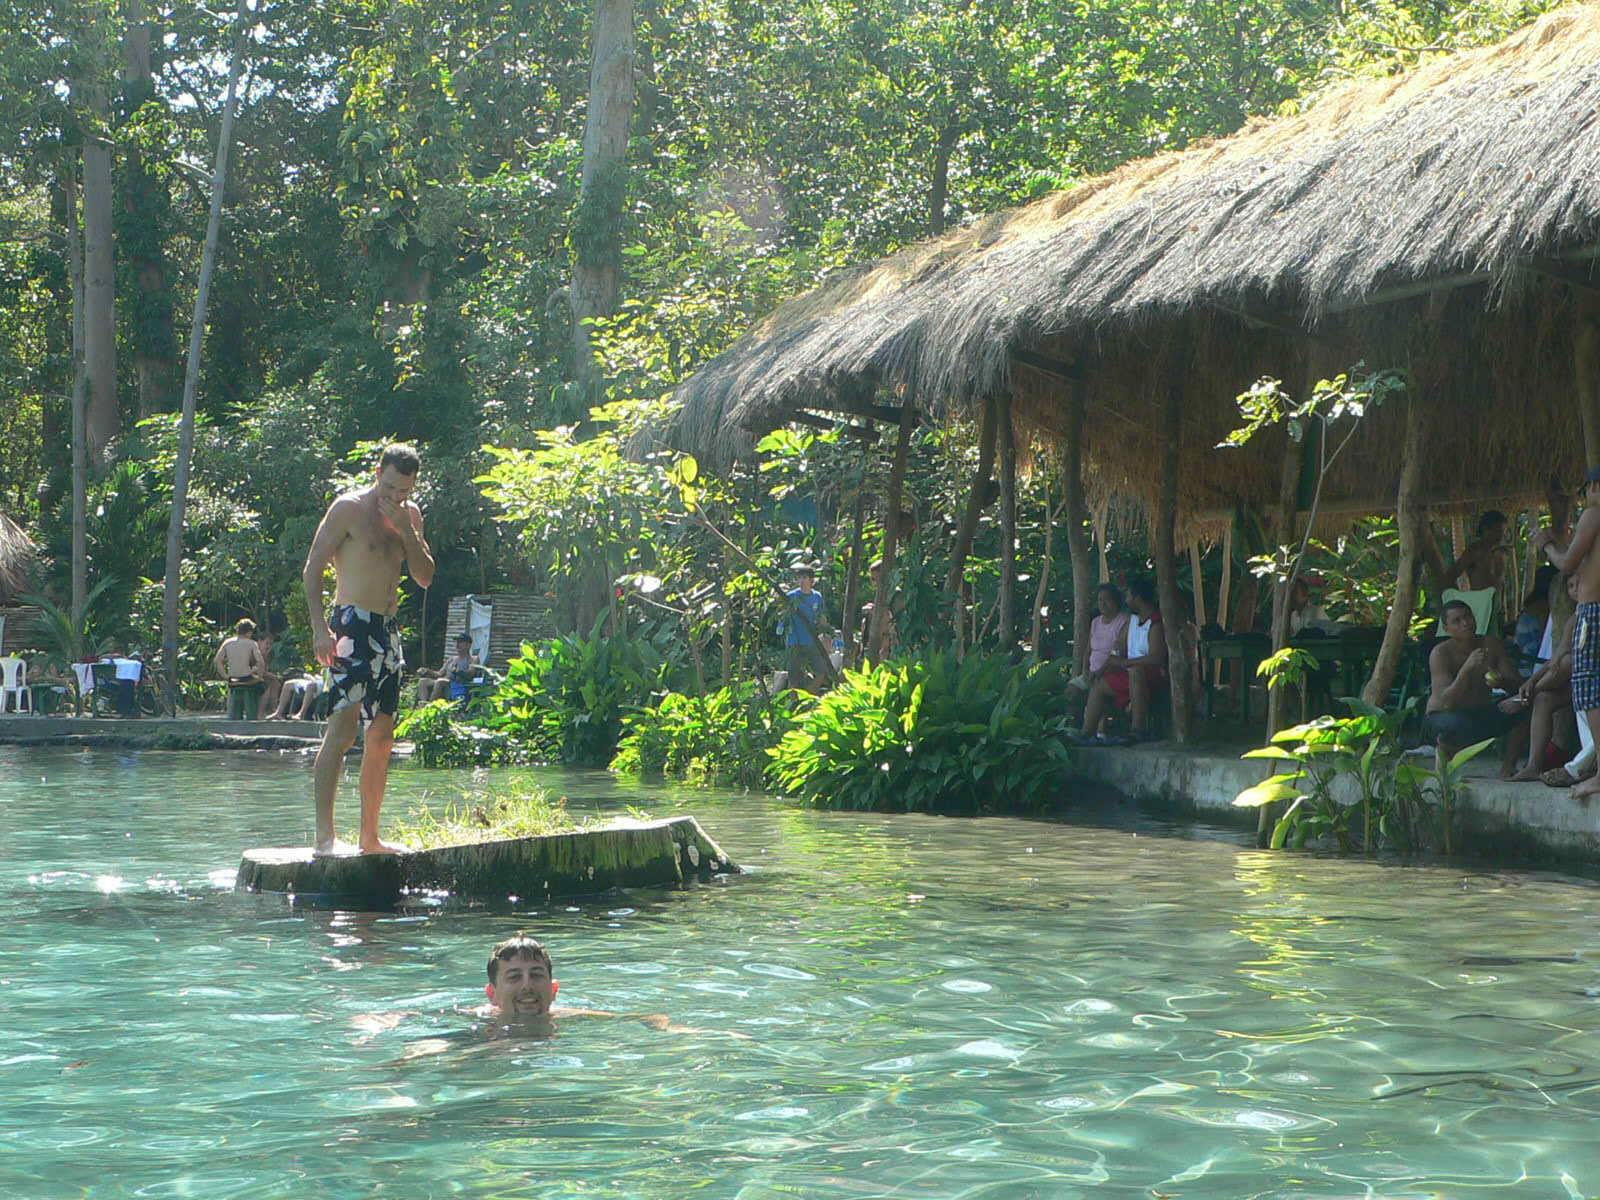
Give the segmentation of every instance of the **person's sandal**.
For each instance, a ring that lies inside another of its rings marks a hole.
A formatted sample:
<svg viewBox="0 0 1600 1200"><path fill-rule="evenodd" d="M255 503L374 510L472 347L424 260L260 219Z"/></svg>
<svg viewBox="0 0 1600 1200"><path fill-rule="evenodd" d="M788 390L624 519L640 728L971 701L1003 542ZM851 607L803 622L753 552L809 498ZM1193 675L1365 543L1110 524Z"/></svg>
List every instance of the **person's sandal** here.
<svg viewBox="0 0 1600 1200"><path fill-rule="evenodd" d="M1565 766L1548 769L1540 775L1541 782L1550 788L1570 788L1580 781L1572 777L1567 771Z"/></svg>

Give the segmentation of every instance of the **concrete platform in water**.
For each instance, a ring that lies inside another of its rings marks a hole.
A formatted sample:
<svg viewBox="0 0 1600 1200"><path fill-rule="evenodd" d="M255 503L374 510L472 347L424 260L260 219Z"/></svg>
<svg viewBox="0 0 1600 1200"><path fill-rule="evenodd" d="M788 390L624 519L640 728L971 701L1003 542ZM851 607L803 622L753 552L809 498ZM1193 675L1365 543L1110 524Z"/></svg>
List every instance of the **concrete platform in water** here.
<svg viewBox="0 0 1600 1200"><path fill-rule="evenodd" d="M1471 766L1467 791L1457 806L1457 846L1463 853L1489 861L1592 869L1600 865L1600 801L1574 800L1570 790L1498 779L1485 754ZM1215 822L1255 827L1257 810L1234 808L1233 797L1272 773L1274 763L1239 758L1244 749L1184 748L1164 742L1133 747L1075 749L1078 776L1086 782L1104 787L1151 808L1191 815ZM1415 760L1431 767L1431 758Z"/></svg>
<svg viewBox="0 0 1600 1200"><path fill-rule="evenodd" d="M324 727L321 723L305 721L232 721L220 716L185 715L174 718L136 718L17 714L0 714L0 744L27 745L98 743L173 749L302 748L319 743Z"/></svg>
<svg viewBox="0 0 1600 1200"><path fill-rule="evenodd" d="M645 822L625 821L602 828L554 835L471 843L391 855L313 855L308 847L246 850L235 883L243 890L360 897L368 901L393 902L409 892L445 892L464 899L535 902L548 898L600 893L614 888L671 886L741 870L690 816Z"/></svg>

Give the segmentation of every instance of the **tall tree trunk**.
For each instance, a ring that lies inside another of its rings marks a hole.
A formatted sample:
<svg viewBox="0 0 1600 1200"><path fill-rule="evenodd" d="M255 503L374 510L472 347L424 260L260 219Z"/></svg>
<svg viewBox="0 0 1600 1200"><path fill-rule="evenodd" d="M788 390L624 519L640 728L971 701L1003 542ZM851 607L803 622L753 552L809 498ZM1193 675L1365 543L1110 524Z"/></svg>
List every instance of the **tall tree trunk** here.
<svg viewBox="0 0 1600 1200"><path fill-rule="evenodd" d="M116 242L134 288L133 307L127 330L137 387L139 416L172 410L178 403L178 367L172 296L169 284L164 241L169 225L170 200L165 182L146 166L138 140L133 138L126 147L118 180L119 197ZM123 0L124 20L122 82L122 112L127 120L144 105L155 100L151 52L152 29L145 0Z"/></svg>
<svg viewBox="0 0 1600 1200"><path fill-rule="evenodd" d="M594 361L588 321L616 313L620 286L621 262L621 229L627 189L627 151L635 92L634 77L635 36L633 0L596 0L591 32L592 56L579 201L571 236L574 257L569 301L572 310L574 379L580 387L584 408L600 399L601 382Z"/></svg>
<svg viewBox="0 0 1600 1200"><path fill-rule="evenodd" d="M1043 635L1043 617L1053 566L1053 538L1056 521L1065 505L1065 501L1053 512L1050 505L1050 493L1047 480L1044 502L1045 539L1042 562L1032 607L1029 660L1030 664L1037 664L1040 660Z"/></svg>
<svg viewBox="0 0 1600 1200"><path fill-rule="evenodd" d="M944 232L948 223L948 189L950 160L960 135L959 125L953 120L946 123L941 131L935 150L929 198L929 210L928 225L930 234L936 236Z"/></svg>
<svg viewBox="0 0 1600 1200"><path fill-rule="evenodd" d="M50 228L58 232L65 271L53 270L50 274L52 314L41 330L51 370L43 388L41 422L42 444L47 447L73 446L71 398L78 375L78 352L73 343L77 298L75 290L73 256L77 247L75 161L64 156L50 187ZM39 493L40 512L51 512L57 508L63 495L71 495L70 453L66 465L51 456L47 459Z"/></svg>
<svg viewBox="0 0 1600 1200"><path fill-rule="evenodd" d="M1083 483L1082 471L1084 454L1083 433L1085 416L1086 384L1080 380L1071 383L1065 456L1066 528L1073 579L1073 675L1087 671L1091 622L1094 615L1095 580L1092 575L1094 569L1087 531L1089 516Z"/></svg>
<svg viewBox="0 0 1600 1200"><path fill-rule="evenodd" d="M209 293L217 252L238 81L245 54L248 29L253 20L241 2L234 18L234 34L230 66L214 168L211 177L210 208L190 334L182 400L180 435L166 548L163 619L163 652L167 689L167 716L175 715L178 686L179 617L181 600L181 563L186 500L192 458L197 391Z"/></svg>
<svg viewBox="0 0 1600 1200"><path fill-rule="evenodd" d="M71 536L71 611L75 628L82 628L87 596L86 508L87 496L87 409L88 383L84 352L85 333L83 249L78 217L78 191L76 173L69 167L66 176L65 208L69 275L72 298L72 339L71 460L72 525Z"/></svg>
<svg viewBox="0 0 1600 1200"><path fill-rule="evenodd" d="M997 636L1002 653L1011 656L1015 651L1016 539L1016 450L1010 393L1001 393L997 412L999 449L1001 521L1000 574L998 594L998 621Z"/></svg>
<svg viewBox="0 0 1600 1200"><path fill-rule="evenodd" d="M869 635L870 657L880 662L884 655L886 631L886 618L892 594L892 579L896 566L903 487L911 433L916 423L916 412L909 398L902 397L898 435L888 483L886 489L882 563L875 592L873 613Z"/></svg>
<svg viewBox="0 0 1600 1200"><path fill-rule="evenodd" d="M1423 525L1427 519L1426 510L1421 501L1423 461L1427 428L1426 403L1414 389L1407 393L1405 427L1397 501L1397 523L1399 527L1399 560L1396 578L1395 597L1372 673L1363 691L1363 700L1374 705L1381 705L1386 701L1406 647L1411 616L1416 606Z"/></svg>
<svg viewBox="0 0 1600 1200"><path fill-rule="evenodd" d="M1170 700L1176 739L1182 744L1190 740L1191 653L1185 634L1186 618L1179 600L1175 540L1181 441L1181 387L1175 382L1167 388L1162 425L1163 443L1159 493L1153 539L1158 595L1167 650ZM1175 375L1180 379L1185 372L1178 370Z"/></svg>
<svg viewBox="0 0 1600 1200"><path fill-rule="evenodd" d="M944 590L951 597L953 626L955 630L958 652L964 639L963 620L965 615L964 596L964 566L969 554L983 510L989 501L994 462L997 423L996 418L997 405L994 396L986 396L982 402L978 445L979 457L970 488L966 507L957 530Z"/></svg>
<svg viewBox="0 0 1600 1200"><path fill-rule="evenodd" d="M91 460L97 463L120 427L117 391L112 155L109 137L109 109L106 83L101 71L105 68L106 19L104 13L94 9L82 48L82 74L72 83L72 100L76 107L82 139L82 215L84 235L84 356L88 378L87 442Z"/></svg>

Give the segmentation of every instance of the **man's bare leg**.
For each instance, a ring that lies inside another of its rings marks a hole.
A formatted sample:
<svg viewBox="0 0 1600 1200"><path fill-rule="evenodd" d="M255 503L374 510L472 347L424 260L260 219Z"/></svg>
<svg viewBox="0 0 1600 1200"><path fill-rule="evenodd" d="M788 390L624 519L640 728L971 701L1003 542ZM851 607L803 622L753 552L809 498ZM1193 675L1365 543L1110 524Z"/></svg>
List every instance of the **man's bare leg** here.
<svg viewBox="0 0 1600 1200"><path fill-rule="evenodd" d="M1600 773L1596 773L1574 787L1571 794L1576 798L1585 798L1600 792ZM1587 722L1590 732L1597 744L1600 744L1600 708L1577 713L1579 718Z"/></svg>
<svg viewBox="0 0 1600 1200"><path fill-rule="evenodd" d="M367 726L360 775L361 813L359 848L364 853L394 853L405 848L385 843L379 837L379 817L384 798L394 735L395 717L379 712Z"/></svg>
<svg viewBox="0 0 1600 1200"><path fill-rule="evenodd" d="M316 822L314 853L334 853L337 849L333 821L334 800L345 756L354 743L359 723L359 707L354 705L334 713L328 721L323 740L316 757L314 769L314 795Z"/></svg>
<svg viewBox="0 0 1600 1200"><path fill-rule="evenodd" d="M1149 689L1145 668L1137 666L1128 668L1128 677L1130 696L1130 717L1132 728L1135 732L1143 734L1148 732Z"/></svg>
<svg viewBox="0 0 1600 1200"><path fill-rule="evenodd" d="M1536 694L1532 708L1529 729L1529 757L1526 766L1511 778L1516 781L1534 781L1540 779L1542 774L1542 758L1545 747L1551 739L1555 716L1566 702L1558 691L1542 691Z"/></svg>

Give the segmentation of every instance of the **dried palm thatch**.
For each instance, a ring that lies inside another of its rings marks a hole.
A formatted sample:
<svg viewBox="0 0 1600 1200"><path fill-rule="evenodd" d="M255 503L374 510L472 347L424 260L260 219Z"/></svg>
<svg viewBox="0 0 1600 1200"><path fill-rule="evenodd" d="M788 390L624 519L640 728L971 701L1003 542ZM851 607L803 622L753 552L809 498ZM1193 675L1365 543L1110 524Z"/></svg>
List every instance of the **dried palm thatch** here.
<svg viewBox="0 0 1600 1200"><path fill-rule="evenodd" d="M17 597L32 588L37 552L36 546L23 529L0 511L0 605L13 603Z"/></svg>
<svg viewBox="0 0 1600 1200"><path fill-rule="evenodd" d="M850 412L876 389L891 389L936 412L967 408L983 395L1010 388L1020 423L1047 437L1061 430L1067 383L1018 362L1018 352L1042 351L1088 370L1087 474L1093 492L1153 496L1150 416L1175 379L1182 379L1185 447L1179 503L1191 524L1218 507L1275 496L1281 455L1269 440L1247 452L1211 449L1237 421L1233 398L1260 375L1282 376L1292 389L1320 365L1324 375L1355 362L1416 368L1428 401L1457 414L1441 421L1426 490L1445 501L1528 496L1552 468L1570 475L1582 462L1573 437L1549 437L1571 423L1572 329L1587 279L1600 289L1600 4L1590 1L1554 12L1495 46L1438 60L1405 76L1344 87L1299 116L1255 122L1233 136L1146 160L854 270L787 304L679 389L682 407L665 439L713 464L726 463L759 434L807 408ZM1380 416L1327 488L1344 505L1390 494L1397 471L1398 425ZM1424 319L1424 292L1457 289Z"/></svg>

